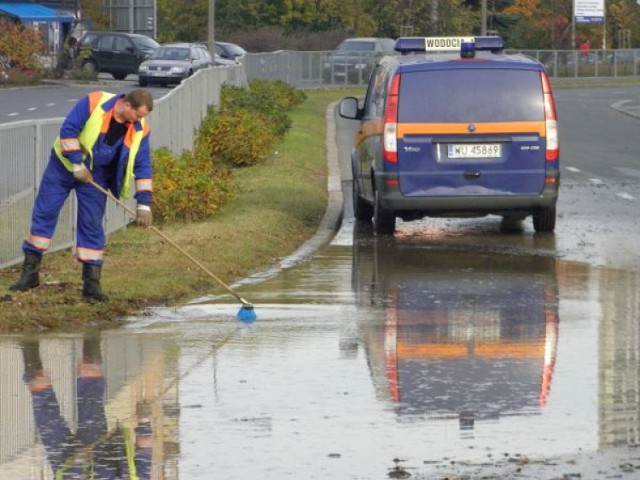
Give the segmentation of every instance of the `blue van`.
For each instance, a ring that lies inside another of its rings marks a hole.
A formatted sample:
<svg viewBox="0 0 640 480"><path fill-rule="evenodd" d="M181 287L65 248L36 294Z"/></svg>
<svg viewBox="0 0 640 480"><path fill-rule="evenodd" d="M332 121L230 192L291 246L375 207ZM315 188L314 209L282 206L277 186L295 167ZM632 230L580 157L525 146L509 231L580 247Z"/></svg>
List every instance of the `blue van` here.
<svg viewBox="0 0 640 480"><path fill-rule="evenodd" d="M397 219L412 220L427 217L476 217L494 214L513 221L532 216L535 232L554 232L560 175L557 113L549 80L542 64L526 56L505 54L501 37L398 38L395 49L402 54L383 58L372 73L363 105L356 97L346 97L340 102L339 111L341 117L361 121L351 156L353 176L353 195L355 218L361 221L372 221L377 234L393 234Z"/></svg>

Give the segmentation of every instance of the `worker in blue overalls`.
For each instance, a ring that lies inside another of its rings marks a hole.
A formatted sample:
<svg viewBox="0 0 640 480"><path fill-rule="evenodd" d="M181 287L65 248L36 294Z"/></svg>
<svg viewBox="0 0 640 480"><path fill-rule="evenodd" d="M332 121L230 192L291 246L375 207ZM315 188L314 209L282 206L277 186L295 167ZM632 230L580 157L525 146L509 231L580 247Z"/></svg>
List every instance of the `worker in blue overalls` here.
<svg viewBox="0 0 640 480"><path fill-rule="evenodd" d="M77 259L83 264L83 297L89 301L106 301L109 297L101 291L100 276L106 239L103 227L106 198L91 182L111 191L117 197L128 198L131 188L131 179L135 178L137 209L137 224L148 227L151 223L152 173L149 142L149 127L145 118L153 108L153 98L147 90L137 88L124 96L105 92L93 92L80 100L64 120L58 137L54 143L34 206L30 231L22 246L25 255L21 278L9 289L13 291L26 291L39 285L39 272L42 254L50 248L54 232L61 209L71 190L75 190L78 202L76 252Z"/></svg>

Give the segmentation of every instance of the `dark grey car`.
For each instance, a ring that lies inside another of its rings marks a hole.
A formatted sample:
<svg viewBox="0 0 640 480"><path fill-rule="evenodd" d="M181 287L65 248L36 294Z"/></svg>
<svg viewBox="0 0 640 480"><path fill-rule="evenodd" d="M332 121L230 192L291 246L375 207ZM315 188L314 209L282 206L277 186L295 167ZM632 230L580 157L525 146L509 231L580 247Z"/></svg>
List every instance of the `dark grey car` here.
<svg viewBox="0 0 640 480"><path fill-rule="evenodd" d="M323 81L327 83L342 84L352 83L359 84L366 84L376 64L384 55L394 55L395 40L388 38L363 37L345 39L334 51L329 53L323 61L322 70Z"/></svg>
<svg viewBox="0 0 640 480"><path fill-rule="evenodd" d="M159 47L159 43L145 35L120 32L86 31L77 43L82 61L82 69L91 72L98 72L111 73L115 79L122 80L128 75L137 73L139 64L150 56L155 49Z"/></svg>
<svg viewBox="0 0 640 480"><path fill-rule="evenodd" d="M187 78L200 69L207 68L214 65L214 61L206 48L199 44L177 43L163 45L156 49L152 55L140 65L138 71L139 85L143 87L151 83L155 83L164 86L171 84L178 84L183 80Z"/></svg>

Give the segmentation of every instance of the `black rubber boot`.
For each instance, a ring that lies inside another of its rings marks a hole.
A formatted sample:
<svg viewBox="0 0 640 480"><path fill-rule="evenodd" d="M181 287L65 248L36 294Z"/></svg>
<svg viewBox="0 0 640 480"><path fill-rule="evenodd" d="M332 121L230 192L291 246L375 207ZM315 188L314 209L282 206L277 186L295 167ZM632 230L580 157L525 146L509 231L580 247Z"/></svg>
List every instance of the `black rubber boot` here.
<svg viewBox="0 0 640 480"><path fill-rule="evenodd" d="M8 289L11 291L25 291L33 288L39 286L39 272L42 256L43 255L30 252L25 252L25 257L20 279Z"/></svg>
<svg viewBox="0 0 640 480"><path fill-rule="evenodd" d="M84 263L82 276L84 284L83 285L83 290L82 294L85 299L92 302L106 302L110 298L102 292L100 285L101 266Z"/></svg>

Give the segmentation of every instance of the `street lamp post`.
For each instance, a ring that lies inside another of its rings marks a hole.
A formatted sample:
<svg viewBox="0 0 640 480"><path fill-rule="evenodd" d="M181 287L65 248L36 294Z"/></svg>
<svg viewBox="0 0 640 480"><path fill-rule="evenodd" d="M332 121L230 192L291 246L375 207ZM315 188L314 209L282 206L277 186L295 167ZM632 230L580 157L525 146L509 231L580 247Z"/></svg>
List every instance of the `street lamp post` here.
<svg viewBox="0 0 640 480"><path fill-rule="evenodd" d="M208 41L207 43L209 52L213 59L215 56L215 37L214 33L215 23L215 0L209 0L208 13L208 33L207 37Z"/></svg>

